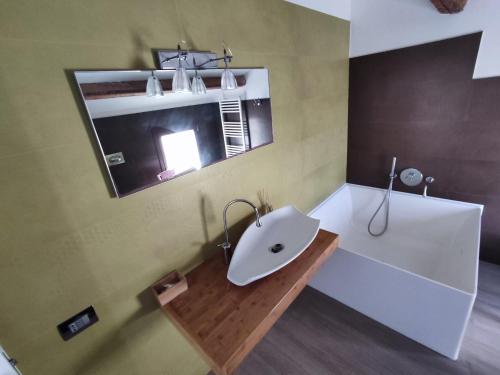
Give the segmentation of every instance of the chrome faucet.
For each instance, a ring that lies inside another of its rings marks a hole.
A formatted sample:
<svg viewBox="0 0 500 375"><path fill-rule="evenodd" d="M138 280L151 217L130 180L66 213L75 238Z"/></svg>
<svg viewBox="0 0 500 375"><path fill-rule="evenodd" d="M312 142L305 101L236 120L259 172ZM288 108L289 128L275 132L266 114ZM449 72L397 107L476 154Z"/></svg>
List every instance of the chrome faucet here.
<svg viewBox="0 0 500 375"><path fill-rule="evenodd" d="M227 224L227 211L230 206L236 203L240 202L245 203L249 205L254 209L256 217L256 226L261 228L260 216L259 212L257 208L254 204L249 201L245 199L239 199L239 198L230 201L225 207L223 211L223 217L225 237L225 242L218 245L224 249L224 256L226 264L229 264L230 258L229 251L231 247L231 243L229 242L229 238Z"/></svg>
<svg viewBox="0 0 500 375"><path fill-rule="evenodd" d="M435 179L433 177L429 176L425 178L425 185L424 190L422 195L425 199L427 197L427 193L428 187L431 183L433 183Z"/></svg>

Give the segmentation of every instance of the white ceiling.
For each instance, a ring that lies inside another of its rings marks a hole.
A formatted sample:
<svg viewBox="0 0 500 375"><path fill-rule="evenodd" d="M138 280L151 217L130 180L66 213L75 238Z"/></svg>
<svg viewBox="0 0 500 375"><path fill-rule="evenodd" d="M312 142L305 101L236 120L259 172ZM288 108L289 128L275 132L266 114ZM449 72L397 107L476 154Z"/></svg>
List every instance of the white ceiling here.
<svg viewBox="0 0 500 375"><path fill-rule="evenodd" d="M469 1L463 12L453 15L440 14L429 0L284 0L292 3L347 20L351 22L350 39L350 58L444 39L479 31L483 31L483 34L474 72L474 78L480 78L500 76L500 0L491 0Z"/></svg>
<svg viewBox="0 0 500 375"><path fill-rule="evenodd" d="M284 0L286 1L318 11L324 13L340 18L347 20L351 20L351 0Z"/></svg>
<svg viewBox="0 0 500 375"><path fill-rule="evenodd" d="M428 0L353 0L352 5L351 33L350 42L350 56L353 57L411 46L454 37L479 31L483 31L481 42L474 72L474 78L480 78L500 76L500 0L470 0L463 11L455 15L440 14Z"/></svg>

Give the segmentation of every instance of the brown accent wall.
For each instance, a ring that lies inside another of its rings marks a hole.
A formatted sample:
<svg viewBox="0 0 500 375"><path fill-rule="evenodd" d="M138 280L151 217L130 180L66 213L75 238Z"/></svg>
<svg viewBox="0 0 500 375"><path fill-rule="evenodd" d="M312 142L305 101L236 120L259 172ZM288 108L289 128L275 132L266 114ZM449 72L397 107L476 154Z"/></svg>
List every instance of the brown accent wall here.
<svg viewBox="0 0 500 375"><path fill-rule="evenodd" d="M353 183L386 188L392 155L398 157L398 172L407 167L417 167L427 176L431 175L436 179L429 190L429 195L484 204L481 245L481 259L500 263L500 78L472 79L481 33L350 59L350 72L347 181ZM423 184L415 188L407 188L398 179L395 184L395 190L422 193Z"/></svg>

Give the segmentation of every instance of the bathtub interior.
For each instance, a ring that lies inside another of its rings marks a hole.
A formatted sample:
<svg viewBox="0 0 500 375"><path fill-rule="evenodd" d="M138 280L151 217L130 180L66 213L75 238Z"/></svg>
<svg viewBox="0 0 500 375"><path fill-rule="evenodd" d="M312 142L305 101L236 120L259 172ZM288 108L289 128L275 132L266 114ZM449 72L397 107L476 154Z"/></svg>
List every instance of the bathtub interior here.
<svg viewBox="0 0 500 375"><path fill-rule="evenodd" d="M482 207L478 205L428 197L424 198L418 195L396 192L392 193L389 227L384 236L374 238L367 233L367 224L383 198L385 190L349 184L345 184L310 215L321 220L321 227L340 234L340 247L344 249L450 286L465 292L475 294L477 287L477 273L480 225ZM383 209L374 222L374 230L378 232L383 226Z"/></svg>

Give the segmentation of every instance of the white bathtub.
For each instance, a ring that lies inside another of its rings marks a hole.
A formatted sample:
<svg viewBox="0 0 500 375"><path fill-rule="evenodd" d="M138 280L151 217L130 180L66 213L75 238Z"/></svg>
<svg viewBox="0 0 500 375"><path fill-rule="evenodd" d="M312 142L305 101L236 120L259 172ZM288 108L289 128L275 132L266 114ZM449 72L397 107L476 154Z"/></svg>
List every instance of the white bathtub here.
<svg viewBox="0 0 500 375"><path fill-rule="evenodd" d="M398 192L393 192L388 230L383 236L375 238L367 233L367 224L381 201L385 190L350 184L345 184L337 191L311 212L311 216L321 220L321 228L340 234L340 247L320 270L311 282L311 286L362 313L414 340L452 359L457 359L463 337L476 295L481 214L483 207L479 205ZM377 231L382 228L383 216L380 212L373 229Z"/></svg>

